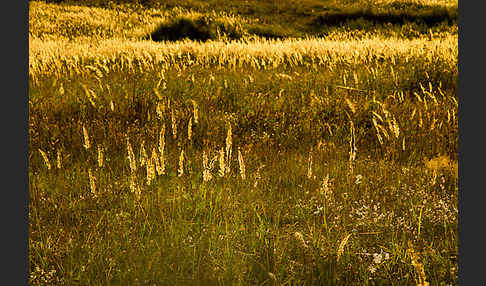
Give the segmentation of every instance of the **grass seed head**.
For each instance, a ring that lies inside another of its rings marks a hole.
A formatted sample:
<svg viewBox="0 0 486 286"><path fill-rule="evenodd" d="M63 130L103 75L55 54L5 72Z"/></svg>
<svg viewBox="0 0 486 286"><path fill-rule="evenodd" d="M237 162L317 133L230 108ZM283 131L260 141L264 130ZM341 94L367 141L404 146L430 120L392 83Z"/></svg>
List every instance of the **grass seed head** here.
<svg viewBox="0 0 486 286"><path fill-rule="evenodd" d="M339 262L340 259L343 253L348 240L351 235L352 234L347 234L340 243L338 248L337 251L337 261Z"/></svg>
<svg viewBox="0 0 486 286"><path fill-rule="evenodd" d="M91 193L94 195L96 195L96 185L95 180L96 180L93 174L92 173L91 169L92 168L88 169L89 181Z"/></svg>
<svg viewBox="0 0 486 286"><path fill-rule="evenodd" d="M295 232L293 235L294 239L296 240L300 247L305 248L307 248L308 247L304 239L304 237L302 233L300 232Z"/></svg>
<svg viewBox="0 0 486 286"><path fill-rule="evenodd" d="M240 171L240 173L242 180L245 180L246 178L245 169L245 165L244 160L242 154L240 150L240 148L238 148L238 159Z"/></svg>
<svg viewBox="0 0 486 286"><path fill-rule="evenodd" d="M184 151L182 148L179 158L179 162L178 175L179 177L183 175L184 173Z"/></svg>
<svg viewBox="0 0 486 286"><path fill-rule="evenodd" d="M189 119L187 133L188 131L188 140L190 141L192 137L192 117Z"/></svg>
<svg viewBox="0 0 486 286"><path fill-rule="evenodd" d="M129 138L127 136L127 148L129 164L131 172L131 173L135 173L137 169L137 166L135 156L131 145L130 142Z"/></svg>
<svg viewBox="0 0 486 286"><path fill-rule="evenodd" d="M204 182L206 182L212 179L212 175L210 172L210 171L212 167L210 163L209 165L208 158L206 151L203 151L203 178Z"/></svg>
<svg viewBox="0 0 486 286"><path fill-rule="evenodd" d="M410 240L409 242L408 251L410 255L411 261L411 263L414 268L416 272L418 277L418 281L417 286L429 286L430 284L426 280L424 265L420 262L420 259L418 255L414 250L412 246Z"/></svg>
<svg viewBox="0 0 486 286"><path fill-rule="evenodd" d="M176 139L177 135L177 127L176 116L174 112L174 109L172 109L171 112L171 118L172 134L174 139Z"/></svg>
<svg viewBox="0 0 486 286"><path fill-rule="evenodd" d="M51 169L51 165L50 163L47 155L43 150L39 149L38 149L49 171Z"/></svg>
<svg viewBox="0 0 486 286"><path fill-rule="evenodd" d="M57 149L57 168L60 169L62 168L62 162L61 149Z"/></svg>
<svg viewBox="0 0 486 286"><path fill-rule="evenodd" d="M98 160L98 165L101 169L103 167L104 161L103 147L100 145L97 146Z"/></svg>
<svg viewBox="0 0 486 286"><path fill-rule="evenodd" d="M193 108L193 114L194 120L194 124L198 124L198 106L195 100L192 100Z"/></svg>
<svg viewBox="0 0 486 286"><path fill-rule="evenodd" d="M228 121L228 129L226 139L226 168L225 173L229 173L230 171L230 167L232 151L232 128L230 123Z"/></svg>
<svg viewBox="0 0 486 286"><path fill-rule="evenodd" d="M312 147L311 150L309 152L308 162L307 173L307 178L310 179L312 178Z"/></svg>
<svg viewBox="0 0 486 286"><path fill-rule="evenodd" d="M155 162L154 157L157 156L155 153L152 153L152 157L146 162L146 181L147 185L151 185L152 180L155 179L156 174L155 169Z"/></svg>
<svg viewBox="0 0 486 286"><path fill-rule="evenodd" d="M221 148L219 154L219 173L220 177L224 177L226 169L225 166L225 155L224 150L225 149Z"/></svg>
<svg viewBox="0 0 486 286"><path fill-rule="evenodd" d="M83 133L84 143L83 145L86 150L90 149L91 146L89 138L88 132L85 126L83 124Z"/></svg>

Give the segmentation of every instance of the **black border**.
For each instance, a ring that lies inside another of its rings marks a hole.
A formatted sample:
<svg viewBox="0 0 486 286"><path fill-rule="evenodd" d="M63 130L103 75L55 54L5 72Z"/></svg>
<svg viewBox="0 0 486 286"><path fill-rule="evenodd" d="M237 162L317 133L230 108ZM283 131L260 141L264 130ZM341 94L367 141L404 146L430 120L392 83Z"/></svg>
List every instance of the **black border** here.
<svg viewBox="0 0 486 286"><path fill-rule="evenodd" d="M483 250L485 245L482 233L485 204L484 195L484 182L478 180L485 177L483 156L484 148L482 137L484 123L481 118L486 111L485 106L480 102L484 96L486 78L484 56L485 51L483 42L484 34L484 8L479 6L485 2L477 1L458 0L459 10L459 64L458 71L459 117L459 201L458 248L459 285L480 285L484 284Z"/></svg>
<svg viewBox="0 0 486 286"><path fill-rule="evenodd" d="M2 81L1 89L2 103L1 121L3 125L3 132L1 150L3 150L2 163L3 172L1 207L0 216L3 220L1 248L2 252L2 266L0 282L4 285L28 285L28 193L28 67L28 1L9 1L4 3L0 20L4 33L2 37L2 73L1 77Z"/></svg>

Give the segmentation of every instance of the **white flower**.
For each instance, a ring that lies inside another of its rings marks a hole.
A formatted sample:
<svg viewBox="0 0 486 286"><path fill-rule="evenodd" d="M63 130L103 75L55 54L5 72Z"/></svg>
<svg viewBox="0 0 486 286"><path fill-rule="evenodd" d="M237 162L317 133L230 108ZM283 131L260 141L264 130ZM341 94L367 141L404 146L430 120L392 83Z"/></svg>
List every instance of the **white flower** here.
<svg viewBox="0 0 486 286"><path fill-rule="evenodd" d="M371 265L371 266L368 267L368 270L371 272L369 273L373 273L372 274L376 272L376 268L375 267Z"/></svg>
<svg viewBox="0 0 486 286"><path fill-rule="evenodd" d="M356 179L355 184L357 185L361 183L362 175L358 174L357 176L356 174Z"/></svg>
<svg viewBox="0 0 486 286"><path fill-rule="evenodd" d="M317 206L317 210L312 213L315 215L321 214L320 213L323 209L323 207L321 207Z"/></svg>
<svg viewBox="0 0 486 286"><path fill-rule="evenodd" d="M381 254L374 253L373 256L373 261L375 264L379 264L381 263L383 259L383 255L380 253Z"/></svg>

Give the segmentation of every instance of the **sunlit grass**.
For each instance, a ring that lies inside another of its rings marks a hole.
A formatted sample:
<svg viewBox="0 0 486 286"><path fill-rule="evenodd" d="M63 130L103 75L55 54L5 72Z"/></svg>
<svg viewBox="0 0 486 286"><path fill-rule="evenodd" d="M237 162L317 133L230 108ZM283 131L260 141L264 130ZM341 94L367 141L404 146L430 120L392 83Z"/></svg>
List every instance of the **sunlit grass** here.
<svg viewBox="0 0 486 286"><path fill-rule="evenodd" d="M333 37L277 40L247 38L240 41L211 41L204 43L189 41L153 43L136 38L147 31L157 10L130 10L129 6L107 9L32 3L31 13L41 13L43 7L58 18L31 23L29 45L29 239L30 281L32 285L413 285L457 285L457 201L458 197L457 36L455 32L434 33L413 39L370 32L364 34L335 31ZM72 17L77 28L85 18L96 24L70 40L56 31L53 22Z"/></svg>

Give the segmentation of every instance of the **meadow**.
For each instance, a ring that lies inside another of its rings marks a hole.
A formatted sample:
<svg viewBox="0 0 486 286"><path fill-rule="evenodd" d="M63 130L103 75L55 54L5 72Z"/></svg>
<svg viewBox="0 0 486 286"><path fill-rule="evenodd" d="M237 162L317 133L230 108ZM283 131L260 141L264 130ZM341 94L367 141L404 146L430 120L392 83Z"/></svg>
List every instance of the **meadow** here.
<svg viewBox="0 0 486 286"><path fill-rule="evenodd" d="M30 285L458 285L457 253L458 191L457 2L446 0L326 1L306 0L298 7L290 1L175 1L141 1L137 4L103 0L29 2L29 275ZM152 41L147 35L181 17L196 21L202 17L238 31L238 39L219 31L209 40Z"/></svg>

